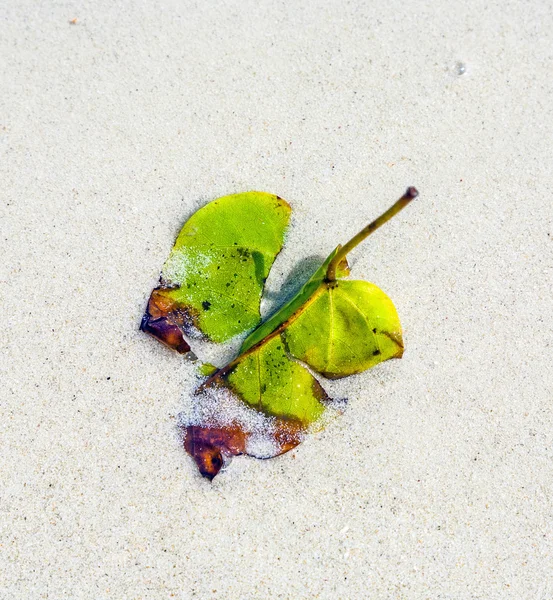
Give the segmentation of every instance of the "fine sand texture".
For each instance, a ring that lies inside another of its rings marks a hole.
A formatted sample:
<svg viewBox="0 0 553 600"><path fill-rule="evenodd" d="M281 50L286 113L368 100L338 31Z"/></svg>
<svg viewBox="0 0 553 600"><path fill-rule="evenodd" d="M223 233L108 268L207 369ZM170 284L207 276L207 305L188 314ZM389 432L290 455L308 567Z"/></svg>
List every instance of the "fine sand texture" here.
<svg viewBox="0 0 553 600"><path fill-rule="evenodd" d="M0 374L0 600L177 600L552 599L553 591L553 6L549 0L283 2L274 0L32 2L5 0L0 7L0 296L2 319ZM405 356L328 386L332 394L349 399L346 413L289 453L268 461L237 457L212 483L202 478L179 442L176 424L197 382L195 366L138 330L146 302L181 225L198 208L221 195L260 189L283 196L293 207L292 226L268 281L264 314L289 297L320 259L395 201L409 184L418 187L421 197L351 254L352 276L374 282L394 300L404 328Z"/></svg>

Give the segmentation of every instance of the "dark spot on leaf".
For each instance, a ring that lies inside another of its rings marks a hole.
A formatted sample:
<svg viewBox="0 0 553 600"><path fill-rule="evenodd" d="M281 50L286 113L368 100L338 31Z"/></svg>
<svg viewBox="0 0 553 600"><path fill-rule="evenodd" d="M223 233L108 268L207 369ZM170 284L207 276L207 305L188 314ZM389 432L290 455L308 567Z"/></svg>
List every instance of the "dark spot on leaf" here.
<svg viewBox="0 0 553 600"><path fill-rule="evenodd" d="M202 302L202 306L205 311L208 311L210 309L211 305L211 304L208 300Z"/></svg>
<svg viewBox="0 0 553 600"><path fill-rule="evenodd" d="M375 329L374 327L372 330L373 333L376 333L377 331L376 327Z"/></svg>
<svg viewBox="0 0 553 600"><path fill-rule="evenodd" d="M378 350L373 351L373 356L377 356L381 354L381 351L377 349Z"/></svg>

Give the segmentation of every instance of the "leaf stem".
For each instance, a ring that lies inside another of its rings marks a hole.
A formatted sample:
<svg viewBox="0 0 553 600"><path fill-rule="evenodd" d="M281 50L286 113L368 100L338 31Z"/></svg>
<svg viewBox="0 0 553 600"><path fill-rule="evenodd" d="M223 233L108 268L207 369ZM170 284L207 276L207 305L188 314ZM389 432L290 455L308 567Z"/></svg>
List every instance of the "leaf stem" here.
<svg viewBox="0 0 553 600"><path fill-rule="evenodd" d="M339 250L327 267L326 281L336 281L336 269L338 265L345 257L349 252L376 230L398 213L414 199L418 196L418 191L413 187L409 187L403 196L393 204L390 208L364 228L343 246Z"/></svg>

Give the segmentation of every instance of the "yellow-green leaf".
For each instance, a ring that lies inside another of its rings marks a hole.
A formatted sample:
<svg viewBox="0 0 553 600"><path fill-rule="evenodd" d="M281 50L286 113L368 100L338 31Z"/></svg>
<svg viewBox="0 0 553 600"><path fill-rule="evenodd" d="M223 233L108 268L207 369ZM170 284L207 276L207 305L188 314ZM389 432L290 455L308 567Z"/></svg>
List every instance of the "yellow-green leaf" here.
<svg viewBox="0 0 553 600"><path fill-rule="evenodd" d="M323 283L304 307L281 333L287 348L292 356L306 363L316 371L329 378L339 378L363 371L391 358L400 358L403 353L403 345L401 327L396 310L390 298L376 286L364 281L337 280L333 283Z"/></svg>
<svg viewBox="0 0 553 600"><path fill-rule="evenodd" d="M281 249L291 210L288 204L280 197L262 192L247 192L223 197L211 202L199 210L185 223L163 268L159 286L152 292L141 328L181 353L187 352L190 348L186 338L202 337L215 342L224 342L253 328L260 322L259 306L264 283L276 256Z"/></svg>

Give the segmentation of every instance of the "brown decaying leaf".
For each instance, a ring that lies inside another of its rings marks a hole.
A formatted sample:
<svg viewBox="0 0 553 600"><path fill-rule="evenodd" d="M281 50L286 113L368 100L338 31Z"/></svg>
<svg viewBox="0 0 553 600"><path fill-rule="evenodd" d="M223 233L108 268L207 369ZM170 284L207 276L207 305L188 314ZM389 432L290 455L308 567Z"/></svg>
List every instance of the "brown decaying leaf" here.
<svg viewBox="0 0 553 600"><path fill-rule="evenodd" d="M184 337L185 333L190 330L191 326L194 321L194 316L190 314L189 307L186 311L161 293L165 288L159 287L154 289L149 300L146 312L141 323L140 329L157 339L170 348L182 354L189 354L191 349Z"/></svg>
<svg viewBox="0 0 553 600"><path fill-rule="evenodd" d="M193 425L181 427L184 439L183 443L186 451L195 461L202 476L212 480L232 457L247 454L247 444L250 432L245 431L241 424L235 423L219 427L204 427ZM278 450L272 457L283 454L294 448L302 441L304 432L301 424L290 420L279 419L275 425L274 441Z"/></svg>

